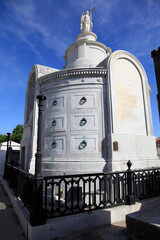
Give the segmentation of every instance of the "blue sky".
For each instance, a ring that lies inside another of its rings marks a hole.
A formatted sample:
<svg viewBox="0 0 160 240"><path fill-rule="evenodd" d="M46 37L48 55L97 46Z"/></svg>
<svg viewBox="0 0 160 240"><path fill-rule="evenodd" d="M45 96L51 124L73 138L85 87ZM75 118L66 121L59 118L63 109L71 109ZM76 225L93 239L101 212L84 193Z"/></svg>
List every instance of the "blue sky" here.
<svg viewBox="0 0 160 240"><path fill-rule="evenodd" d="M59 69L64 68L64 62L63 57L68 46L75 42L76 37L80 32L80 18L81 12L89 9L90 4L97 9L93 13L93 32L97 34L98 40L112 49L112 51L119 50L125 50L130 52L135 55L145 68L152 91L151 98L151 102L154 132L155 136L160 136L160 127L156 97L157 89L153 61L150 56L153 49L157 49L160 44L160 0L66 0L0 0L0 98L0 134L4 134L12 131L17 124L23 124L24 117L25 95L28 77L31 69L34 64L39 64Z"/></svg>

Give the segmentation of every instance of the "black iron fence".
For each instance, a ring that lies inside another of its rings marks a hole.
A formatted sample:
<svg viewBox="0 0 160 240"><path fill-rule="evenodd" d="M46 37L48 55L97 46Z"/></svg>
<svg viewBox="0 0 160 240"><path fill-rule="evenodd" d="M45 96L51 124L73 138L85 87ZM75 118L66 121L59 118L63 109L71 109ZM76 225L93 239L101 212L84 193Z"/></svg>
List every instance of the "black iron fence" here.
<svg viewBox="0 0 160 240"><path fill-rule="evenodd" d="M47 217L52 217L61 216L87 211L91 211L97 209L104 208L108 206L117 204L125 202L125 196L127 192L127 187L126 174L118 172L116 173L105 173L85 174L65 176L45 177L44 180L44 184L45 188L44 195L45 196L44 201L45 213Z"/></svg>
<svg viewBox="0 0 160 240"><path fill-rule="evenodd" d="M25 207L29 210L31 223L33 226L45 223L46 219L72 214L104 208L114 205L123 204L134 204L136 200L152 197L160 194L160 168L145 169L133 171L130 168L132 163L128 161L128 170L123 172L113 172L103 173L87 174L41 177L38 178L31 174L25 172L10 164L6 163L6 172L5 176L10 186L14 191L16 196L20 197Z"/></svg>

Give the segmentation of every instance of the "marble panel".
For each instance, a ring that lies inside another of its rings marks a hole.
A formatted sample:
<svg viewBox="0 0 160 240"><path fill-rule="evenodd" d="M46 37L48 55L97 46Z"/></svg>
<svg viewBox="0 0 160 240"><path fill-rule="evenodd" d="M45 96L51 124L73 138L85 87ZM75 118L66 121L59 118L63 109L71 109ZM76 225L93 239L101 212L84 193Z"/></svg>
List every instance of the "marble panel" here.
<svg viewBox="0 0 160 240"><path fill-rule="evenodd" d="M94 93L80 92L82 93L76 93L71 95L71 107L74 108L80 109L83 108L96 108L97 106L97 95Z"/></svg>
<svg viewBox="0 0 160 240"><path fill-rule="evenodd" d="M65 106L65 100L66 102L65 96L61 95L58 95L54 96L53 94L53 97L46 100L46 109L49 110L52 108L52 110L59 110L60 108L64 108Z"/></svg>
<svg viewBox="0 0 160 240"><path fill-rule="evenodd" d="M98 128L98 120L96 112L95 114L84 114L80 113L82 114L73 114L71 117L71 130L97 130Z"/></svg>
<svg viewBox="0 0 160 240"><path fill-rule="evenodd" d="M74 153L79 153L77 154L86 153L97 153L98 151L98 136L86 136L88 137L82 136L71 136L71 152Z"/></svg>
<svg viewBox="0 0 160 240"><path fill-rule="evenodd" d="M117 114L117 118L118 132L121 133L139 134L145 135L146 133L145 118L144 106L143 91L142 80L138 70L132 62L127 59L123 58L121 58L116 61L115 66L115 80L116 96Z"/></svg>
<svg viewBox="0 0 160 240"><path fill-rule="evenodd" d="M63 115L57 114L55 115L53 115L55 116L51 118L47 118L46 121L46 131L56 132L57 131L66 131L67 129L67 118L66 114L61 114Z"/></svg>
<svg viewBox="0 0 160 240"><path fill-rule="evenodd" d="M54 154L58 154L59 152L59 154L67 152L66 151L66 136L59 136L55 137L46 137L45 140L45 152L46 156L51 156L54 152Z"/></svg>

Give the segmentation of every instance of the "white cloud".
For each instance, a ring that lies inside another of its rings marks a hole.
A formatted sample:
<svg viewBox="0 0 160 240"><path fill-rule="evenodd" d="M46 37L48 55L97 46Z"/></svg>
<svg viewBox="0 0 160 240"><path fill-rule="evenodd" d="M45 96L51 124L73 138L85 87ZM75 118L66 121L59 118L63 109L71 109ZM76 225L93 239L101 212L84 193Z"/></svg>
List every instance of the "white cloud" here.
<svg viewBox="0 0 160 240"><path fill-rule="evenodd" d="M70 16L62 9L57 10L56 8L52 16L51 9L48 13L43 13L43 8L39 8L39 4L35 1L27 0L29 1L23 1L17 0L15 1L8 1L4 2L6 8L7 8L10 21L6 20L6 21L0 24L1 29L3 30L1 36L3 36L5 32L9 32L20 38L20 40L26 43L32 51L40 58L40 50L36 49L35 45L29 38L30 34L38 33L42 36L38 41L42 41L45 46L53 50L60 56L67 46L64 42L65 42L63 36L65 30L64 26L64 22ZM47 1L40 7L44 7L52 1ZM67 41L69 43L69 36ZM42 1L39 2L42 3ZM49 22L49 24L46 23ZM67 38L67 36L64 37Z"/></svg>
<svg viewBox="0 0 160 240"><path fill-rule="evenodd" d="M107 5L105 5L103 0L97 0L97 4L99 2L101 6L98 10L100 11L99 15L103 15L99 19L103 20L99 23L99 27L98 31L103 35L103 38L106 42L110 38L112 39L111 46L116 44L117 48L121 46L134 54L139 57L142 56L147 55L147 52L151 53L149 52L155 47L153 46L159 45L160 39L160 22L159 18L160 8L160 0L148 0L140 1L136 0L124 1L125 0L119 1L114 0L112 1L108 1L108 12L107 9Z"/></svg>
<svg viewBox="0 0 160 240"><path fill-rule="evenodd" d="M134 51L138 51L140 55L145 53L142 48L149 46L153 40L153 38L147 36L151 33L156 36L155 40L156 45L160 38L160 31L156 30L156 35L153 30L160 27L159 15L160 9L159 10L160 0L151 0L137 1L133 0L127 1L122 0L121 2L117 0L96 0L92 1L84 0L72 0L64 1L60 0L61 5L56 5L59 1L48 0L44 1L40 0L39 1L31 0L26 1L22 0L8 0L4 2L7 12L7 17L11 20L1 22L0 26L2 30L0 34L7 39L6 31L16 35L22 41L40 58L40 50L30 38L30 35L36 33L40 34L39 41L43 43L45 47L49 48L55 52L59 58L63 56L67 47L75 41L76 35L73 31L79 30L78 23L80 26L80 15L82 11L89 10L90 4L91 3L92 7L97 9L93 13L93 31L96 30L101 37L101 39L107 41L108 38L115 35L117 37L112 42L124 41L126 48L131 45ZM143 45L142 44L146 46L141 47L141 54L138 47ZM127 31L126 37L124 38L125 31ZM64 2L67 6L62 7ZM77 21L75 27L74 24L75 20ZM140 40L137 40L137 35Z"/></svg>

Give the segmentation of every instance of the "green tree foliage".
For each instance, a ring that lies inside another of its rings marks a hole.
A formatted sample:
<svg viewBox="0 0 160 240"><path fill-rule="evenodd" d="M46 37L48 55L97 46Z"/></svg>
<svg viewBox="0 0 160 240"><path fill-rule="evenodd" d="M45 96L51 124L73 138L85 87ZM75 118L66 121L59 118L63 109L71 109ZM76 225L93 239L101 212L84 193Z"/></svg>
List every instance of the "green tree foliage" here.
<svg viewBox="0 0 160 240"><path fill-rule="evenodd" d="M0 134L0 142L6 142L7 140L7 135L3 134L4 135Z"/></svg>
<svg viewBox="0 0 160 240"><path fill-rule="evenodd" d="M11 140L15 142L20 143L21 140L23 135L23 125L19 124L14 128L14 129L12 133L12 137L11 135L9 140ZM0 134L0 142L6 142L8 137L7 134Z"/></svg>
<svg viewBox="0 0 160 240"><path fill-rule="evenodd" d="M12 133L12 141L19 143L20 143L21 140L23 135L23 125L19 124L14 128L14 129Z"/></svg>

